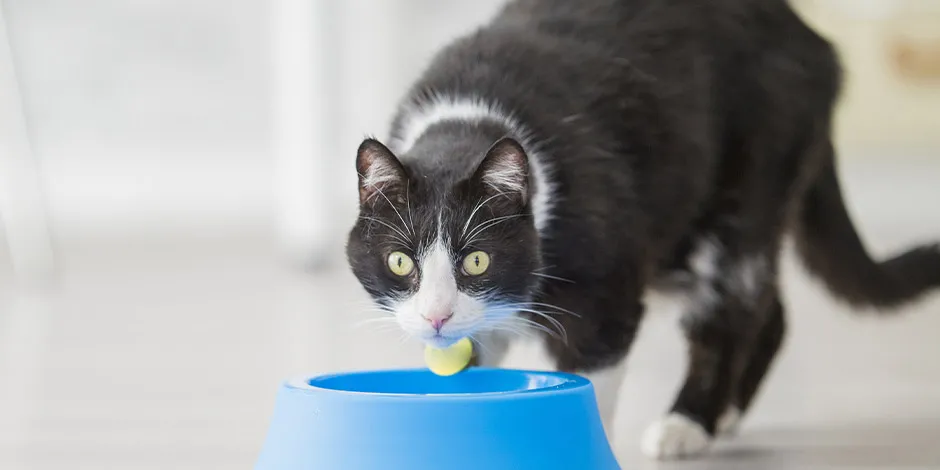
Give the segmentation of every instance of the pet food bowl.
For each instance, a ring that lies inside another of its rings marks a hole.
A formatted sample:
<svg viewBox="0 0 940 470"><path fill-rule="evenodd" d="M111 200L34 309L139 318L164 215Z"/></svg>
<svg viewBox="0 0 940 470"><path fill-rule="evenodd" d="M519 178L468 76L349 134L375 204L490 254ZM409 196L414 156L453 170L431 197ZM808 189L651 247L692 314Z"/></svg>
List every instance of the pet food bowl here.
<svg viewBox="0 0 940 470"><path fill-rule="evenodd" d="M608 443L599 414L592 384L585 378L571 374L500 369L474 368L453 376L442 377L425 370L390 370L327 375L287 383L280 389L268 435L257 463L257 470L620 470Z"/></svg>

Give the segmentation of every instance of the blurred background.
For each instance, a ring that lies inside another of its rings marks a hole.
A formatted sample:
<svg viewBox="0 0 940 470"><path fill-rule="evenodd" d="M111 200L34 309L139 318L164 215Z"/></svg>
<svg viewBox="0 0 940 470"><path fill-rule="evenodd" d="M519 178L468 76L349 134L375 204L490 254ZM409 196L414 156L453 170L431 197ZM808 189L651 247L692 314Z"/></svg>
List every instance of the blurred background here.
<svg viewBox="0 0 940 470"><path fill-rule="evenodd" d="M261 444L277 386L285 377L336 370L420 364L420 345L401 341L399 333L355 326L369 317L366 298L344 264L342 244L356 212L354 149L365 133L383 136L397 101L437 48L491 17L502 1L365 0L0 0L0 469L250 468ZM940 468L940 363L940 303L933 297L891 321L853 318L787 261L785 283L793 326L791 339L739 441L720 456L728 468L774 462L781 468L816 466ZM806 0L793 2L808 21L837 44L848 73L836 131L850 207L872 251L881 254L940 234L940 0ZM623 461L650 466L638 457L638 434L671 400L681 375L683 351L673 316L651 317L631 358L615 446ZM525 345L512 352L510 366L546 367L538 347Z"/></svg>

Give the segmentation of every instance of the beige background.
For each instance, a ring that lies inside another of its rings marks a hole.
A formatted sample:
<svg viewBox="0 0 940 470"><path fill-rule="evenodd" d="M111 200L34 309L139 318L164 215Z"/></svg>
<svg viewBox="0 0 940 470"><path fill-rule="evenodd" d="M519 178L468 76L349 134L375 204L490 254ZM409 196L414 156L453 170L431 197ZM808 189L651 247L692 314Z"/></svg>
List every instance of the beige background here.
<svg viewBox="0 0 940 470"><path fill-rule="evenodd" d="M905 152L940 156L940 74L935 65L932 73L906 74L894 59L894 48L900 43L917 50L919 56L935 64L940 58L940 0L803 0L795 3L808 21L838 46L846 72L846 86L838 115L836 134L844 155L880 155L884 157L896 157Z"/></svg>

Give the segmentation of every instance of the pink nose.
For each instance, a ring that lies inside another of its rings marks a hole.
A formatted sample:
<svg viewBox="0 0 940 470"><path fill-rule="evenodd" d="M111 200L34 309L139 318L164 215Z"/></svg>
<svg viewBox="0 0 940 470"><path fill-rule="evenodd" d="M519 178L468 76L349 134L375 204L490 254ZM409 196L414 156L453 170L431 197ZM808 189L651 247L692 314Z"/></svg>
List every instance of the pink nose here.
<svg viewBox="0 0 940 470"><path fill-rule="evenodd" d="M453 315L453 313L450 313L444 316L436 316L424 317L431 325L436 331L440 331L444 325Z"/></svg>

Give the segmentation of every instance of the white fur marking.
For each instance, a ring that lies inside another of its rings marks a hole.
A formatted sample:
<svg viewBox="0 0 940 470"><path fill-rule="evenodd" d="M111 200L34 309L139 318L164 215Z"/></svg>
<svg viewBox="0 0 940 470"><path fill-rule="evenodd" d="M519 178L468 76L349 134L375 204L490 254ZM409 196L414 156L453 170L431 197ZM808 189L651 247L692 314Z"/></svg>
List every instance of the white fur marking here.
<svg viewBox="0 0 940 470"><path fill-rule="evenodd" d="M455 277L454 257L448 247L448 242L440 236L441 231L439 226L438 237L425 252L419 254L420 278L418 289L414 294L393 304L393 308L397 321L405 331L429 344L440 347L447 346L471 333L484 319L485 306L484 302L459 291ZM445 316L451 313L454 314L440 330L441 338L425 317Z"/></svg>
<svg viewBox="0 0 940 470"><path fill-rule="evenodd" d="M621 360L618 364L605 368L594 371L580 374L592 382L594 388L599 411L606 431L609 437L612 433L612 427L614 420L620 389L624 379L625 369L625 360Z"/></svg>
<svg viewBox="0 0 940 470"><path fill-rule="evenodd" d="M660 420L651 424L646 430L642 438L641 447L644 454L651 458L662 460L669 460L695 456L701 454L709 447L710 438L706 431L697 423L678 413L671 413Z"/></svg>
<svg viewBox="0 0 940 470"><path fill-rule="evenodd" d="M528 153L531 176L530 182L533 184L533 194L531 205L535 227L540 233L544 233L551 215L551 210L553 207L552 199L554 195L554 190L553 185L549 179L547 168L536 150Z"/></svg>
<svg viewBox="0 0 940 470"><path fill-rule="evenodd" d="M720 262L723 256L723 248L714 237L705 237L699 241L694 252L689 256L689 265L693 275L692 286L685 291L683 302L686 314L707 314L721 301L719 294L714 288L714 284L720 282L734 295L749 304L756 304L762 293L768 274L768 259L761 255L746 256L737 261L728 268L728 273L721 273Z"/></svg>
<svg viewBox="0 0 940 470"><path fill-rule="evenodd" d="M502 124L519 142L527 152L533 194L531 204L535 227L541 234L546 229L553 205L554 187L549 177L549 168L539 152L537 143L533 142L529 133L513 116L494 103L479 98L436 96L426 102L416 103L406 106L402 114L399 136L390 143L398 156L403 157L429 128L438 123L448 121L478 122L488 120Z"/></svg>
<svg viewBox="0 0 940 470"><path fill-rule="evenodd" d="M436 333L425 317L440 315L445 315L452 310L457 302L458 292L450 253L442 239L438 238L426 251L418 254L419 260L420 277L418 289L414 294L395 305L396 318L404 330L421 338L432 338Z"/></svg>
<svg viewBox="0 0 940 470"><path fill-rule="evenodd" d="M719 418L716 426L718 434L723 435L732 435L737 433L742 417L742 412L737 406L729 406Z"/></svg>
<svg viewBox="0 0 940 470"><path fill-rule="evenodd" d="M381 189L386 183L394 181L399 178L399 176L395 168L387 162L381 160L377 160L370 165L365 175L363 175L363 186L367 188L369 187L373 187Z"/></svg>
<svg viewBox="0 0 940 470"><path fill-rule="evenodd" d="M525 169L519 167L511 162L499 162L485 174L483 179L485 183L489 185L499 192L521 192L525 190L524 182L525 176Z"/></svg>
<svg viewBox="0 0 940 470"><path fill-rule="evenodd" d="M704 238L699 243L696 250L690 257L690 266L693 272L701 278L710 281L716 279L719 273L718 266L718 261L722 249L718 242L710 238Z"/></svg>
<svg viewBox="0 0 940 470"><path fill-rule="evenodd" d="M420 137L431 127L439 123L449 121L456 121L477 122L487 120L491 120L503 123L506 119L503 114L494 106L480 98L466 98L437 96L427 103L422 103L408 107L401 126L401 130L395 144L400 152L404 153L411 149Z"/></svg>
<svg viewBox="0 0 940 470"><path fill-rule="evenodd" d="M721 246L714 240L710 238L704 238L698 244L695 251L690 255L689 262L690 268L693 274L692 285L680 298L683 308L683 313L689 315L708 314L720 301L720 297L713 284L718 279L719 273L718 262L721 255Z"/></svg>
<svg viewBox="0 0 940 470"><path fill-rule="evenodd" d="M736 294L749 303L756 303L761 294L761 290L764 286L764 282L767 276L767 261L765 257L757 255L746 257L734 266L729 280L730 284L730 289Z"/></svg>

